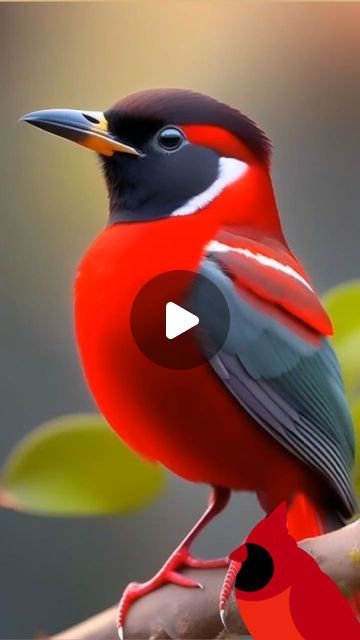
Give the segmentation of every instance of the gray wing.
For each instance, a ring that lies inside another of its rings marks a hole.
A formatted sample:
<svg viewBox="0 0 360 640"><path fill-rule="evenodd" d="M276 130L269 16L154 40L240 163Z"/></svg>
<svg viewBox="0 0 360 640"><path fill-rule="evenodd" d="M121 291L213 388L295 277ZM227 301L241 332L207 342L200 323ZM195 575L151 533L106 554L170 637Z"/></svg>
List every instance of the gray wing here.
<svg viewBox="0 0 360 640"><path fill-rule="evenodd" d="M353 428L345 397L341 375L335 354L327 339L322 338L320 343L314 346L277 319L264 312L241 293L227 274L212 259L205 259L201 265L200 273L210 279L222 291L230 310L230 328L227 339L218 353L209 362L223 383L240 404L262 427L291 452L319 473L339 498L339 511L343 518L352 516L356 507L352 485L351 474L354 456L354 441ZM218 330L216 313L200 284L194 294L195 303L207 319L209 335L215 335Z"/></svg>

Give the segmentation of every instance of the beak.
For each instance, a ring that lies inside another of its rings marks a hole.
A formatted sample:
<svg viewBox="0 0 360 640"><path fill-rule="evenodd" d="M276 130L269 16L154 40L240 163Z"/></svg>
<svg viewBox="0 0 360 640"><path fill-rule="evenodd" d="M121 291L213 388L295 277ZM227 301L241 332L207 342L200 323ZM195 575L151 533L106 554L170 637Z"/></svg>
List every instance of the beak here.
<svg viewBox="0 0 360 640"><path fill-rule="evenodd" d="M134 148L122 143L113 135L109 132L108 123L103 112L85 111L66 109L51 109L31 112L20 119L44 130L77 143L94 151L102 155L110 156L117 152L130 154L140 156L140 153Z"/></svg>

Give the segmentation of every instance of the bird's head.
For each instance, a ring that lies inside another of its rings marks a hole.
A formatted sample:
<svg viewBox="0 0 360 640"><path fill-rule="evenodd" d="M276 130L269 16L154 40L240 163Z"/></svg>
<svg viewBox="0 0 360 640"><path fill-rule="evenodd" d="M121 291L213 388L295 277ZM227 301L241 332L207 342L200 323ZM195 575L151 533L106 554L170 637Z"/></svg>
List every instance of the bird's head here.
<svg viewBox="0 0 360 640"><path fill-rule="evenodd" d="M134 94L120 101L104 112L68 110L44 110L28 114L22 119L40 128L78 143L97 152L101 158L110 198L110 223L150 220L180 216L189 216L201 213L214 217L219 224L239 224L250 227L257 226L259 217L266 226L266 216L271 224L276 227L277 213L272 205L273 197L269 174L270 142L254 122L238 111L207 96L187 90L166 89L162 90L149 90Z"/></svg>
<svg viewBox="0 0 360 640"><path fill-rule="evenodd" d="M242 598L255 600L259 597L276 595L289 587L294 577L294 569L297 565L298 556L300 552L293 537L289 535L287 528L287 508L284 501L271 513L256 525L243 544L230 554L230 560L241 563L241 567L236 577L235 588Z"/></svg>

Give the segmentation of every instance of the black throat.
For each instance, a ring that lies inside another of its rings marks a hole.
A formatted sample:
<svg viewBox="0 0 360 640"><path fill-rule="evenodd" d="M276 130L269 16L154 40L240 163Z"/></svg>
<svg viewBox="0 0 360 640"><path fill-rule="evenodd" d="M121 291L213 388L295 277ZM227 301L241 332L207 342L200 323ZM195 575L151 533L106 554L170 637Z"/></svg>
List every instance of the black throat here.
<svg viewBox="0 0 360 640"><path fill-rule="evenodd" d="M110 205L109 224L125 221L136 221L157 219L170 216L174 211L185 204L192 198L206 190L218 178L219 164L219 158L217 154L209 149L196 145L188 144L175 154L161 154L149 151L141 157L135 157L123 154L116 154L109 158L103 158L103 164L109 195Z"/></svg>

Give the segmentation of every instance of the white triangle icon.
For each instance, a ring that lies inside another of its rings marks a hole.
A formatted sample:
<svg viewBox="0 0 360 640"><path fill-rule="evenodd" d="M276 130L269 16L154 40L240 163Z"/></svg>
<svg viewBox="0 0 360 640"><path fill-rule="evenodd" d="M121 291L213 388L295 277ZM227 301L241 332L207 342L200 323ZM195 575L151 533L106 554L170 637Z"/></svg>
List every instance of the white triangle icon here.
<svg viewBox="0 0 360 640"><path fill-rule="evenodd" d="M182 307L172 302L168 302L166 305L166 338L171 340L184 333L199 324L199 317L188 311Z"/></svg>

